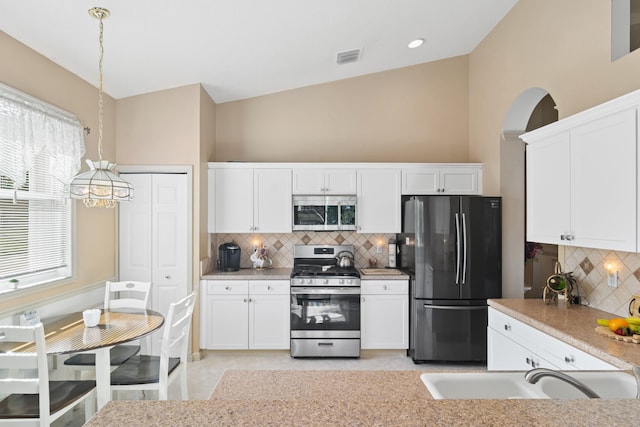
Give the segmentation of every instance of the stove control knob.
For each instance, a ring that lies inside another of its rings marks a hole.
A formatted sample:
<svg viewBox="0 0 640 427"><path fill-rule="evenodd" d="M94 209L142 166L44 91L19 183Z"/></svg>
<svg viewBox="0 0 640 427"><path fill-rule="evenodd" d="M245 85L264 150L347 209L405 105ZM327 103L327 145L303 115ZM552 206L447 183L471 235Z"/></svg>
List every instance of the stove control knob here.
<svg viewBox="0 0 640 427"><path fill-rule="evenodd" d="M340 279L339 282L339 284L344 284L345 282L345 280L344 279Z"/></svg>
<svg viewBox="0 0 640 427"><path fill-rule="evenodd" d="M329 280L328 279L324 279L323 282L323 284L328 284L329 282Z"/></svg>
<svg viewBox="0 0 640 427"><path fill-rule="evenodd" d="M308 279L308 282L306 282L310 285L313 284L313 279Z"/></svg>
<svg viewBox="0 0 640 427"><path fill-rule="evenodd" d="M347 284L351 285L352 283L352 279L347 279Z"/></svg>

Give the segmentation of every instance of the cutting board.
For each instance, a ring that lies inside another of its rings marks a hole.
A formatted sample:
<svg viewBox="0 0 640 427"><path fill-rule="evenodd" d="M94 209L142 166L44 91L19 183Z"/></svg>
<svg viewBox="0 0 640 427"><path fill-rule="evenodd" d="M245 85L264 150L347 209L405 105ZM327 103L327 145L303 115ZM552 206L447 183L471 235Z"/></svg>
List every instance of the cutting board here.
<svg viewBox="0 0 640 427"><path fill-rule="evenodd" d="M406 274L401 271L396 269L374 268L369 268L365 269L361 269L361 273L367 275L397 275Z"/></svg>
<svg viewBox="0 0 640 427"><path fill-rule="evenodd" d="M640 335L636 334L629 336L624 336L618 335L605 326L597 326L595 330L597 333L605 336L609 338L615 339L621 341L632 343L640 344Z"/></svg>

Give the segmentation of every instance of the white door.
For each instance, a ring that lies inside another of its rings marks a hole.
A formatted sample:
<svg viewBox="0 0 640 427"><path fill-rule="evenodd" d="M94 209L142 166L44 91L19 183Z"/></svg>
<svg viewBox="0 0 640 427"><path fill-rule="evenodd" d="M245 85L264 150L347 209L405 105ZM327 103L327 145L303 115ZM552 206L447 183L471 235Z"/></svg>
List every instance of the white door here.
<svg viewBox="0 0 640 427"><path fill-rule="evenodd" d="M152 174L122 174L124 179L131 183L134 189L134 197L132 201L119 203L119 280L152 281L152 258L151 254L152 236L152 206L151 183Z"/></svg>
<svg viewBox="0 0 640 427"><path fill-rule="evenodd" d="M169 304L182 298L188 294L190 288L189 277L189 257L190 215L188 174L143 173L137 174L122 174L134 186L135 196L133 201L119 203L119 280L129 280L152 281L150 308L167 316ZM161 331L156 331L152 337L151 353L159 354Z"/></svg>
<svg viewBox="0 0 640 427"><path fill-rule="evenodd" d="M152 264L153 268L152 277L153 286L151 295L152 309L167 316L169 304L178 301L187 296L190 287L187 281L188 275L188 238L189 234L187 192L187 174L154 174L152 182L153 216L152 223Z"/></svg>

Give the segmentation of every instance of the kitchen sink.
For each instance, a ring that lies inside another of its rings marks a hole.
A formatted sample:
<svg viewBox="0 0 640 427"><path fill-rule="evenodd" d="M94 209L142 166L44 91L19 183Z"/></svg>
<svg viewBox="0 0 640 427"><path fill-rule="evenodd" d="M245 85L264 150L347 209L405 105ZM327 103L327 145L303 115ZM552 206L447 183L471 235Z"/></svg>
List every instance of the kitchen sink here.
<svg viewBox="0 0 640 427"><path fill-rule="evenodd" d="M421 375L421 379L434 399L582 399L587 397L574 387L556 378L550 377L541 378L536 384L530 384L524 379L526 371L513 371L511 372L466 372L444 373L425 373ZM566 373L588 386L600 396L605 399L634 399L636 395L636 382L634 376L622 371L571 371Z"/></svg>

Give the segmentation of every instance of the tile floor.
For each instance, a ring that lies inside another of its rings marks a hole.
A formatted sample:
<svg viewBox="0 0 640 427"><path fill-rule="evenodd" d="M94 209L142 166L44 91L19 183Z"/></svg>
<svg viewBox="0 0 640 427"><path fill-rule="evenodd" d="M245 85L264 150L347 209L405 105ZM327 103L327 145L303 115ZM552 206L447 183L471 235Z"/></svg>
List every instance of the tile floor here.
<svg viewBox="0 0 640 427"><path fill-rule="evenodd" d="M414 364L411 359L406 356L404 351L363 351L359 359L297 359L291 358L288 351L206 351L200 361L190 362L188 367L189 387L189 398L193 400L207 400L225 370L360 370L419 370L486 369L486 365L472 364L446 364L442 363ZM64 417L52 424L57 427L64 426L76 427L82 425L84 409L74 410L72 415ZM170 387L169 399L179 399L179 387L175 384ZM121 396L121 398L135 398L135 396Z"/></svg>

